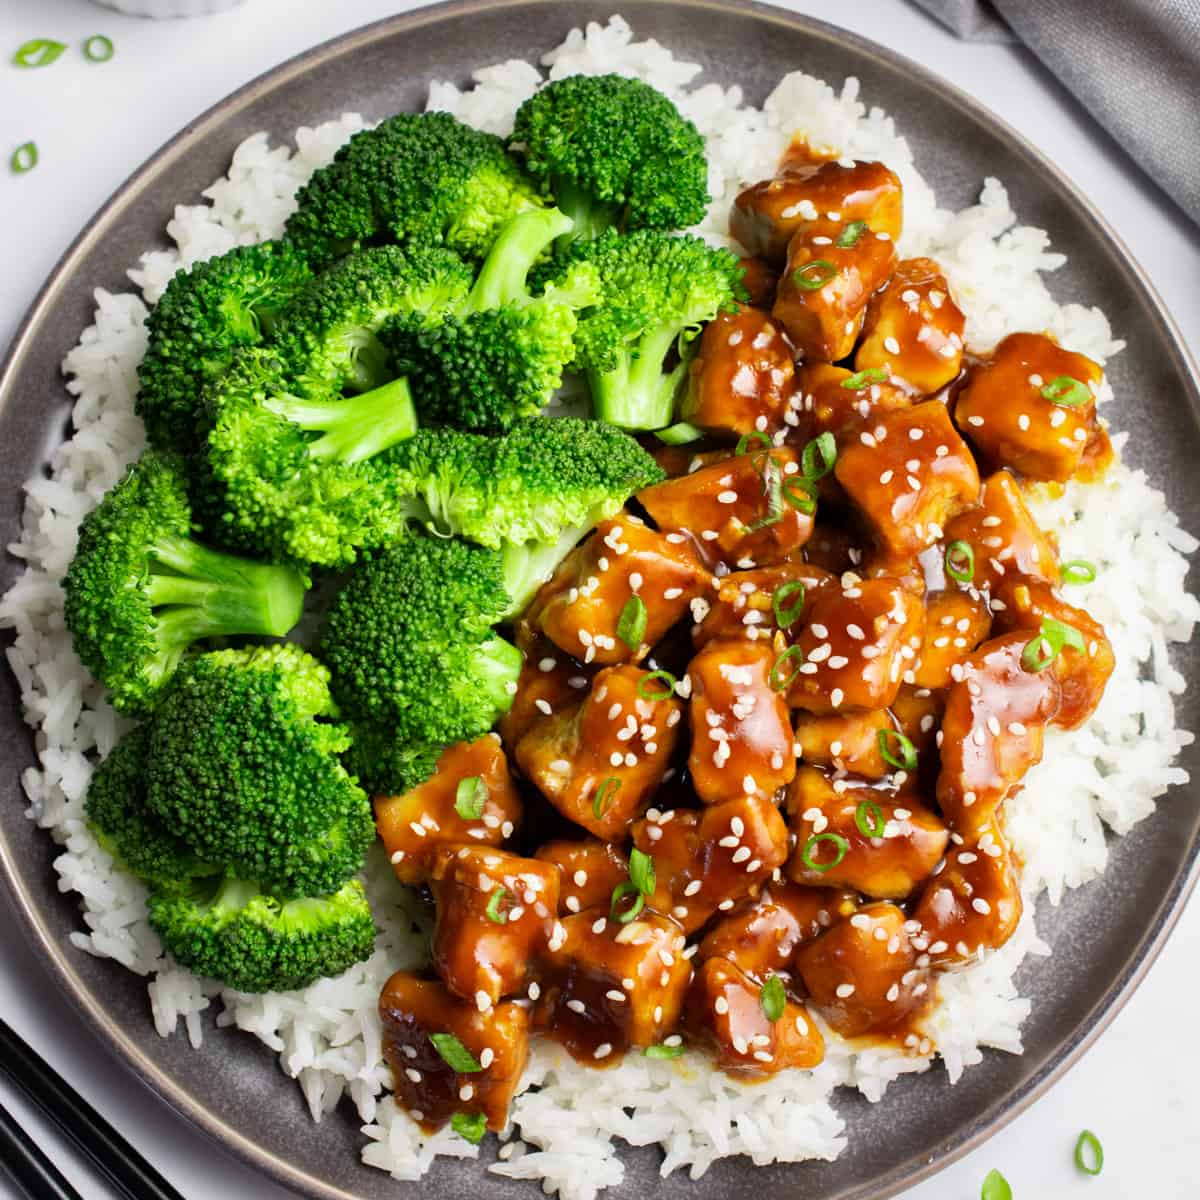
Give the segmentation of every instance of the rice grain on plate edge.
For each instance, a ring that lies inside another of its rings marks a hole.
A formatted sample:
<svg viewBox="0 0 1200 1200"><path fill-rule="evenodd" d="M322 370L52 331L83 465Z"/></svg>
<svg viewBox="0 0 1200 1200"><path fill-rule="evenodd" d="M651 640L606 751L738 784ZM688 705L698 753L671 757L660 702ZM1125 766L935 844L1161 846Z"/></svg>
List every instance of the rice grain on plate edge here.
<svg viewBox="0 0 1200 1200"><path fill-rule="evenodd" d="M377 1014L379 989L394 969L420 963L426 943L421 905L394 878L382 853L372 854L365 876L381 931L374 957L339 977L291 994L240 995L194 976L168 961L145 918L144 887L116 867L84 826L82 809L94 751L106 755L127 723L113 712L76 658L63 623L61 580L73 551L78 523L142 449L143 433L132 409L146 308L138 295L98 293L95 321L66 359L76 434L53 455L50 475L30 481L21 539L11 550L30 565L0 605L0 621L17 631L8 659L20 682L26 718L37 730L38 765L22 776L32 817L65 848L55 864L62 889L78 892L88 932L72 935L76 946L148 976L155 1023L165 1037L183 1021L194 1046L201 1044L201 1014L218 994L224 1007L217 1020L252 1032L278 1053L318 1118L348 1093L368 1127L364 1160L406 1180L420 1177L439 1153L472 1158L479 1152L448 1129L427 1136L382 1093L388 1081ZM853 1050L830 1035L827 1059L815 1072L789 1071L752 1086L738 1084L692 1053L666 1063L631 1054L615 1069L590 1073L553 1044L537 1042L513 1116L521 1140L506 1144L494 1172L544 1181L569 1200L588 1200L624 1175L612 1139L664 1146L663 1173L686 1164L697 1177L718 1157L746 1153L757 1163L835 1157L846 1144L832 1091L844 1084L877 1101L897 1074L925 1070L939 1054L952 1081L989 1046L1020 1053L1020 1024L1030 1009L1012 980L1025 955L1050 953L1035 931L1032 902L1018 932L999 952L940 981L941 1003L927 1022L929 1048ZM1117 464L1099 485L1069 485L1060 497L1037 500L1034 515L1060 539L1063 558L1087 557L1099 567L1099 579L1079 596L1106 626L1119 662L1101 707L1083 730L1052 734L1054 748L1005 809L1028 901L1045 891L1052 902L1104 870L1106 826L1122 834L1153 810L1155 797L1188 777L1171 763L1192 735L1176 728L1172 698L1185 684L1169 663L1168 644L1189 640L1200 605L1185 589L1186 556L1197 547L1142 474ZM545 59L550 78L615 70L645 79L671 97L707 138L712 206L700 233L722 244L730 203L743 183L770 174L794 133L854 157L882 159L904 184L905 228L899 252L938 258L967 317L967 346L983 352L1012 330L1044 329L1101 363L1121 349L1100 310L1054 303L1039 275L1062 265L1043 231L1017 225L1000 182L986 180L979 205L956 214L939 208L888 116L859 102L857 80L848 79L840 92L801 72L786 77L760 110L742 106L740 89L691 85L699 71L654 42L637 42L619 17L574 33ZM281 233L295 190L364 122L354 114L296 134L295 153L257 133L237 148L229 174L205 192L209 204L179 207L167 230L179 249L149 252L130 276L152 304L179 267ZM507 134L517 107L544 79L532 64L515 61L480 70L470 91L434 82L427 104L494 133Z"/></svg>

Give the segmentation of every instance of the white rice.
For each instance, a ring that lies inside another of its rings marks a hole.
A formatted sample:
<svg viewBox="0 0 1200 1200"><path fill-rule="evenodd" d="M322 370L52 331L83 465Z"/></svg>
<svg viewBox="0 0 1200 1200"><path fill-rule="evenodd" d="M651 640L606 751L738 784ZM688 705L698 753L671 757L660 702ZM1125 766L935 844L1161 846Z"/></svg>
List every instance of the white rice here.
<svg viewBox="0 0 1200 1200"><path fill-rule="evenodd" d="M1010 834L1025 863L1026 918L1008 946L940 983L941 1003L927 1025L935 1051L855 1050L830 1037L828 1058L815 1072L789 1071L753 1088L734 1083L691 1053L671 1064L632 1055L611 1071L583 1069L552 1044L537 1044L520 1097L496 1173L535 1180L569 1200L588 1200L623 1177L614 1139L663 1145L663 1174L686 1165L695 1178L718 1157L745 1153L757 1163L835 1157L845 1145L834 1089L853 1086L875 1101L898 1073L927 1070L940 1055L951 1083L990 1046L1018 1054L1029 1003L1018 996L1012 976L1026 955L1051 953L1034 931L1033 900L1044 891L1051 903L1105 869L1105 827L1122 834L1153 811L1155 798L1187 777L1173 762L1192 736L1176 727L1172 699L1185 685L1169 661L1168 644L1189 639L1200 605L1185 589L1186 557L1197 547L1142 473L1117 465L1102 484L1036 502L1037 515L1060 537L1065 556L1096 561L1100 580L1076 595L1106 624L1119 663L1102 705L1084 730L1059 735L1008 810ZM381 853L372 856L365 878L382 931L372 960L300 992L254 996L231 993L172 964L146 922L143 886L115 866L82 824L82 802L95 754L106 755L125 726L78 662L64 627L61 579L73 551L78 523L142 449L143 431L133 412L135 370L145 345L144 316L175 271L231 247L280 234L296 188L364 121L350 114L316 128L296 131L294 151L257 133L237 148L229 174L206 191L204 204L178 207L167 230L176 248L148 253L129 275L142 294L97 292L95 320L66 359L76 433L52 457L49 476L30 480L21 538L9 549L29 566L0 604L0 621L17 632L8 655L37 744L38 765L23 774L30 814L64 849L55 864L63 891L77 892L85 931L72 935L75 946L147 975L155 1024L164 1037L183 1026L198 1047L204 1010L219 996L218 1024L236 1024L276 1050L318 1119L348 1095L366 1125L365 1161L402 1179L420 1178L438 1153L472 1158L479 1152L448 1131L426 1136L382 1093L389 1083L376 1011L379 990L392 970L419 962L424 952L423 915L412 894L397 885ZM740 89L692 85L699 71L654 42L638 42L616 16L605 26L576 31L544 60L550 77L615 70L644 78L671 96L708 138L713 205L701 232L722 244L730 202L742 184L768 175L794 133L854 157L882 159L901 175L906 190L902 255L929 254L939 259L968 318L968 345L978 352L1015 329L1049 329L1067 346L1103 362L1121 349L1102 311L1054 301L1041 278L1062 264L1042 230L1019 226L1000 181L986 179L978 205L956 213L940 209L889 116L860 102L858 82L848 78L839 90L799 72L786 77L760 110L744 106ZM485 129L505 134L517 107L544 79L532 64L515 61L480 70L470 90L434 82L428 102Z"/></svg>

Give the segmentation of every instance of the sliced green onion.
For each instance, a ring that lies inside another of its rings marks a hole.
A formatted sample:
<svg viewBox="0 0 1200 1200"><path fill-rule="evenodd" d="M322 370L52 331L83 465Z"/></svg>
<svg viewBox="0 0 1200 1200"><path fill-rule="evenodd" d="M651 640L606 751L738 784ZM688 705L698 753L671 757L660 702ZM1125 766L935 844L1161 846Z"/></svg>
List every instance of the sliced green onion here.
<svg viewBox="0 0 1200 1200"><path fill-rule="evenodd" d="M15 51L12 61L19 68L39 68L48 66L54 63L66 49L65 44L52 39L36 38L25 42Z"/></svg>
<svg viewBox="0 0 1200 1200"><path fill-rule="evenodd" d="M753 532L775 524L782 520L784 512L782 485L782 474L774 459L768 456L763 472L764 493L767 501L767 513L747 527L747 532Z"/></svg>
<svg viewBox="0 0 1200 1200"><path fill-rule="evenodd" d="M500 906L508 895L507 890L502 886L497 886L492 892L485 910L485 914L488 920L498 924L507 924L508 916L507 911L502 911Z"/></svg>
<svg viewBox="0 0 1200 1200"><path fill-rule="evenodd" d="M856 220L847 224L838 235L835 244L840 248L850 248L856 245L868 227L865 220Z"/></svg>
<svg viewBox="0 0 1200 1200"><path fill-rule="evenodd" d="M633 880L625 880L616 886L612 892L610 908L610 917L621 924L627 924L640 914L645 904L644 896ZM634 896L634 902L627 908L622 911L621 904L629 896Z"/></svg>
<svg viewBox="0 0 1200 1200"><path fill-rule="evenodd" d="M1074 1161L1079 1170L1090 1176L1097 1176L1101 1174L1104 1162L1104 1155L1102 1146L1095 1134L1088 1130L1083 1130L1077 1140L1074 1153Z"/></svg>
<svg viewBox="0 0 1200 1200"><path fill-rule="evenodd" d="M1083 637L1075 627L1044 616L1039 632L1025 645L1021 659L1022 668L1037 674L1052 664L1066 647L1082 652L1086 647Z"/></svg>
<svg viewBox="0 0 1200 1200"><path fill-rule="evenodd" d="M616 630L617 636L632 650L636 651L640 648L646 630L648 613L645 603L639 595L632 595L626 602L619 617Z"/></svg>
<svg viewBox="0 0 1200 1200"><path fill-rule="evenodd" d="M646 1047L642 1053L646 1058L666 1060L676 1059L682 1056L684 1052L684 1046L680 1044L672 1045L659 1044Z"/></svg>
<svg viewBox="0 0 1200 1200"><path fill-rule="evenodd" d="M469 776L460 780L457 786L454 806L457 814L464 820L477 820L481 818L485 810L488 792L481 776Z"/></svg>
<svg viewBox="0 0 1200 1200"><path fill-rule="evenodd" d="M826 431L810 441L803 447L801 458L801 467L803 478L812 481L820 480L832 470L837 458L837 446L833 433Z"/></svg>
<svg viewBox="0 0 1200 1200"><path fill-rule="evenodd" d="M735 451L735 456L740 456L747 453L752 442L757 442L767 449L771 449L771 440L767 434L761 431L752 431L743 435L736 444Z"/></svg>
<svg viewBox="0 0 1200 1200"><path fill-rule="evenodd" d="M807 515L811 515L816 512L817 502L814 481L799 475L793 475L785 478L782 487L783 498L790 506Z"/></svg>
<svg viewBox="0 0 1200 1200"><path fill-rule="evenodd" d="M36 143L31 141L23 144L15 149L9 159L10 170L15 174L22 174L32 170L39 162L39 153Z"/></svg>
<svg viewBox="0 0 1200 1200"><path fill-rule="evenodd" d="M689 443L697 440L704 436L703 430L687 422L680 422L655 432L655 436L663 443L669 445L680 445Z"/></svg>
<svg viewBox="0 0 1200 1200"><path fill-rule="evenodd" d="M945 573L955 580L962 583L972 583L974 576L975 564L973 547L967 542L962 540L955 540L947 546L944 557L944 565Z"/></svg>
<svg viewBox="0 0 1200 1200"><path fill-rule="evenodd" d="M448 1033L434 1033L429 1035L430 1040L437 1052L450 1068L457 1073L476 1073L483 1070L482 1065L455 1035Z"/></svg>
<svg viewBox="0 0 1200 1200"><path fill-rule="evenodd" d="M892 729L879 729L877 739L880 755L888 763L897 769L911 772L916 769L918 762L918 752L909 738L902 733ZM895 750L891 749L894 743Z"/></svg>
<svg viewBox="0 0 1200 1200"><path fill-rule="evenodd" d="M95 63L102 63L111 60L115 54L115 47L111 39L104 35L92 35L83 42L82 48L84 56L88 61Z"/></svg>
<svg viewBox="0 0 1200 1200"><path fill-rule="evenodd" d="M1005 1177L997 1169L992 1169L984 1179L981 1189L981 1200L1012 1200L1012 1189Z"/></svg>
<svg viewBox="0 0 1200 1200"><path fill-rule="evenodd" d="M471 1144L478 1144L486 1132L486 1118L483 1113L469 1114L456 1111L451 1118L451 1127L455 1133Z"/></svg>
<svg viewBox="0 0 1200 1200"><path fill-rule="evenodd" d="M805 660L802 648L798 645L793 645L784 650L776 660L771 669L768 676L768 684L775 691L786 691L798 676ZM793 659L797 660L794 669L785 675L780 670Z"/></svg>
<svg viewBox="0 0 1200 1200"><path fill-rule="evenodd" d="M889 377L888 372L881 368L869 368L856 372L840 382L840 387L849 390L858 390L869 384L885 383Z"/></svg>
<svg viewBox="0 0 1200 1200"><path fill-rule="evenodd" d="M783 983L779 976L772 974L768 978L760 990L759 997L760 1007L769 1021L775 1022L784 1014L786 1007L786 994Z"/></svg>
<svg viewBox="0 0 1200 1200"><path fill-rule="evenodd" d="M795 270L792 274L792 281L799 288L806 291L814 291L819 290L835 278L837 274L837 267L827 259L816 259Z"/></svg>
<svg viewBox="0 0 1200 1200"><path fill-rule="evenodd" d="M646 897L651 896L655 890L656 884L656 873L653 857L635 847L630 853L629 866L629 873L630 879L641 894Z"/></svg>
<svg viewBox="0 0 1200 1200"><path fill-rule="evenodd" d="M663 670L657 670L644 675L638 680L637 691L640 698L652 702L669 699L674 693L676 685L676 679L670 672ZM667 689L664 693L653 690L653 685L656 681L664 683Z"/></svg>
<svg viewBox="0 0 1200 1200"><path fill-rule="evenodd" d="M776 623L781 630L787 630L802 614L805 603L806 591L804 583L799 580L791 580L779 586L772 595L772 607ZM792 596L798 597L790 607L784 607Z"/></svg>
<svg viewBox="0 0 1200 1200"><path fill-rule="evenodd" d="M1060 567L1064 584L1085 584L1094 582L1097 577L1097 569L1094 564L1087 560L1079 559L1062 563Z"/></svg>
<svg viewBox="0 0 1200 1200"><path fill-rule="evenodd" d="M849 849L849 842L843 837L835 833L825 832L810 836L802 848L801 855L802 863L811 870L823 873L832 869L841 863ZM820 844L825 841L831 842L835 846L836 857L825 863L817 862L813 856Z"/></svg>
<svg viewBox="0 0 1200 1200"><path fill-rule="evenodd" d="M1042 397L1054 404L1063 407L1078 407L1092 398L1091 391L1085 383L1070 376L1064 375L1056 378L1039 390Z"/></svg>
<svg viewBox="0 0 1200 1200"><path fill-rule="evenodd" d="M855 812L855 819L857 827L864 837L871 838L883 838L886 828L886 820L882 809L879 804L871 800L864 799L858 805Z"/></svg>
<svg viewBox="0 0 1200 1200"><path fill-rule="evenodd" d="M594 818L602 819L622 785L622 781L613 775L603 780L595 794L592 807Z"/></svg>

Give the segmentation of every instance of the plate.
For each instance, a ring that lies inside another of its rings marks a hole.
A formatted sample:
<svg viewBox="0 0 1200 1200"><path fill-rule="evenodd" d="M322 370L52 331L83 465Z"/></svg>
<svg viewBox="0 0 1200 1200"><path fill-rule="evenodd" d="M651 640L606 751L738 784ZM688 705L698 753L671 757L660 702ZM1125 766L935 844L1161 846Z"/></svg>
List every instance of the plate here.
<svg viewBox="0 0 1200 1200"><path fill-rule="evenodd" d="M98 213L59 263L14 341L0 377L0 541L15 539L22 500L19 489L62 437L69 409L58 365L91 317L93 288L128 289L124 271L146 249L160 244L174 204L196 202L202 189L225 172L237 143L261 128L279 138L353 108L370 118L422 107L430 78L467 83L471 69L508 58L537 59L574 27L621 11L640 37L654 37L704 68L703 79L742 85L748 102L759 104L786 71L802 68L832 81L856 74L868 101L892 113L944 206L972 204L986 174L1004 179L1022 221L1045 228L1071 262L1049 280L1054 294L1105 307L1129 346L1112 364L1115 426L1138 430L1126 459L1147 471L1188 527L1200 527L1200 380L1167 313L1119 240L1067 179L1028 143L970 98L911 61L830 25L738 0L571 0L464 0L389 19L316 48L261 77L206 113L155 154ZM752 1168L745 1159L722 1159L697 1183L680 1171L661 1181L656 1149L626 1150L626 1181L604 1197L708 1198L753 1192L762 1200L883 1200L950 1162L1026 1107L1085 1050L1135 988L1162 945L1198 875L1200 793L1176 789L1153 816L1115 844L1107 874L1040 916L1039 927L1056 952L1021 975L1022 993L1034 1000L1021 1058L991 1052L952 1088L940 1069L898 1080L878 1106L846 1094L839 1102L851 1143L838 1162ZM329 1200L534 1196L534 1186L482 1174L494 1147L476 1164L442 1160L420 1183L402 1184L360 1164L358 1121L346 1108L312 1126L297 1086L281 1074L271 1052L248 1035L209 1028L199 1053L181 1035L163 1041L154 1032L142 978L71 948L67 935L80 924L76 904L56 891L51 840L25 819L18 776L34 752L12 677L0 670L0 753L9 767L0 780L0 868L33 948L113 1055L164 1099L229 1150L302 1195ZM1181 724L1200 726L1200 663L1193 647L1174 658L1192 686L1181 702ZM0 589L9 587L20 566L10 559L0 569ZM1182 765L1200 772L1200 746L1192 746Z"/></svg>

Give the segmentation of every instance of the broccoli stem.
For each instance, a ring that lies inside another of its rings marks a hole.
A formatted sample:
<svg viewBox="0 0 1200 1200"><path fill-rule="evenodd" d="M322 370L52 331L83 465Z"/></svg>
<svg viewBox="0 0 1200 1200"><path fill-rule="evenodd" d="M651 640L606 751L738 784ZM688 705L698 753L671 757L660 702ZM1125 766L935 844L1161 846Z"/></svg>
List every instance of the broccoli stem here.
<svg viewBox="0 0 1200 1200"><path fill-rule="evenodd" d="M497 636L490 636L480 643L473 656L475 670L479 688L494 710L499 714L507 712L511 707L523 661L523 655L517 647Z"/></svg>
<svg viewBox="0 0 1200 1200"><path fill-rule="evenodd" d="M563 559L592 526L588 524L565 529L554 542L507 543L502 552L502 569L505 589L512 601L504 614L505 618L518 615L524 611L540 587L549 579Z"/></svg>
<svg viewBox="0 0 1200 1200"><path fill-rule="evenodd" d="M666 427L672 422L676 396L687 374L688 364L687 355L669 374L663 371L664 361L682 331L674 326L661 326L646 333L634 348L630 348L615 369L602 374L590 372L589 379L597 418L629 430L654 430Z"/></svg>
<svg viewBox="0 0 1200 1200"><path fill-rule="evenodd" d="M618 205L600 201L565 176L555 176L552 181L552 190L558 206L573 222L573 228L558 236L555 245L556 253L563 254L576 240L593 240L598 237L607 229L617 225L621 214Z"/></svg>
<svg viewBox="0 0 1200 1200"><path fill-rule="evenodd" d="M572 229L573 221L557 208L527 210L507 222L490 250L466 302L464 313L495 309L507 304L519 304L529 300L526 278L533 265L554 240Z"/></svg>

